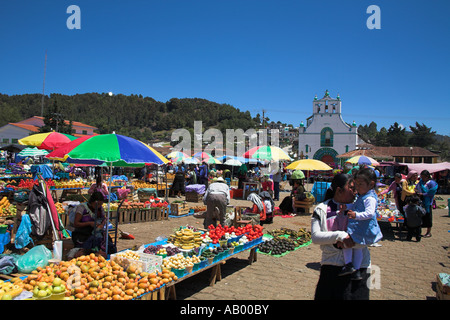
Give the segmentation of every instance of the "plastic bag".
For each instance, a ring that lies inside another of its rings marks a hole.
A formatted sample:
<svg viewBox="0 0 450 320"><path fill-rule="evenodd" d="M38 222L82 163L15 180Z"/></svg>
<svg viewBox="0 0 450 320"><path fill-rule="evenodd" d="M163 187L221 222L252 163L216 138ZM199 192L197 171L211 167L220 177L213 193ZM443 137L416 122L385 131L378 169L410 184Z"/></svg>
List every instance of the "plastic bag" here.
<svg viewBox="0 0 450 320"><path fill-rule="evenodd" d="M38 267L43 267L47 265L49 260L52 258L52 252L43 245L39 245L34 247L18 259L17 262L18 271L21 273L30 273Z"/></svg>
<svg viewBox="0 0 450 320"><path fill-rule="evenodd" d="M24 248L26 246L31 242L33 242L31 236L30 238L31 230L32 226L30 218L28 214L25 214L22 216L22 220L17 231L15 239L15 247L18 249Z"/></svg>

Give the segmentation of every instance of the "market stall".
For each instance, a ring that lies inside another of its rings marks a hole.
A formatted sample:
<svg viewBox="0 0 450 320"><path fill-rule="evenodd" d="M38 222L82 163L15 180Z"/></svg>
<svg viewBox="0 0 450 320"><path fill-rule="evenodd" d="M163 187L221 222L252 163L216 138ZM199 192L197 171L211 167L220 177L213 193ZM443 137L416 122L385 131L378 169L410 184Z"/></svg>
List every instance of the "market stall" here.
<svg viewBox="0 0 450 320"><path fill-rule="evenodd" d="M51 252L43 246L35 247L27 254L17 259L18 271L5 278L13 285L4 285L3 279L0 283L5 289L3 293L4 299L28 300L108 300L157 299L176 298L175 285L186 279L206 270L211 270L210 286L221 279L221 265L236 254L243 251L249 251L249 263L256 261L257 246L262 242L262 227L249 225L239 228L229 227L211 227L207 230L196 229L190 226L180 227L166 239L143 246L137 250L128 249L112 255L108 260L102 256L93 254L80 256L69 261L53 261Z"/></svg>

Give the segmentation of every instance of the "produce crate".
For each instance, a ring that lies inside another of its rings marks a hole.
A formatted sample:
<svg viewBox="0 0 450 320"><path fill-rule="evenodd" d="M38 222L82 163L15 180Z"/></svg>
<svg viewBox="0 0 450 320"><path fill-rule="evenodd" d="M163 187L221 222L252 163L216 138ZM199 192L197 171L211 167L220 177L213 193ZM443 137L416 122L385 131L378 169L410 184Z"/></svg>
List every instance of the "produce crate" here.
<svg viewBox="0 0 450 320"><path fill-rule="evenodd" d="M233 189L233 197L231 198L236 199L242 199L243 195L243 189Z"/></svg>
<svg viewBox="0 0 450 320"><path fill-rule="evenodd" d="M161 271L162 261L162 257L160 256L143 253L139 253L140 259L138 260L133 259L121 256L121 254L124 254L131 250L127 250L114 254L112 254L110 260L115 262L119 264L125 270L127 270L129 266L133 266L137 268L136 274L143 272L147 272L149 273L157 271Z"/></svg>
<svg viewBox="0 0 450 320"><path fill-rule="evenodd" d="M294 208L303 208L305 209L305 213L311 213L311 209L313 208L314 204L314 199L308 198L304 199L306 200L299 201L295 200L294 203Z"/></svg>
<svg viewBox="0 0 450 320"><path fill-rule="evenodd" d="M200 194L196 192L186 192L185 195L185 201L192 202L199 202L203 200L203 195L205 194Z"/></svg>
<svg viewBox="0 0 450 320"><path fill-rule="evenodd" d="M450 286L447 286L449 285L443 283L439 275L440 274L436 275L437 286L436 291L436 296L438 300L450 300Z"/></svg>
<svg viewBox="0 0 450 320"><path fill-rule="evenodd" d="M171 203L171 215L178 216L188 214L190 209L188 205L184 202L182 203Z"/></svg>

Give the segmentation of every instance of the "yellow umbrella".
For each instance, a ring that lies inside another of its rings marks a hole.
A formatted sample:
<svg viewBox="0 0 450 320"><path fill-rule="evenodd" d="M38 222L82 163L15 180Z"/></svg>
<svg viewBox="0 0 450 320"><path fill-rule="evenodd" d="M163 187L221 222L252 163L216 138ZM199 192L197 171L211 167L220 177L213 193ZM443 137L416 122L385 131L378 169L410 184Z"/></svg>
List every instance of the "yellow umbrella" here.
<svg viewBox="0 0 450 320"><path fill-rule="evenodd" d="M297 170L312 171L316 170L317 171L325 171L332 170L332 167L331 167L325 163L319 160L311 159L302 159L293 162L286 167L286 169L293 170Z"/></svg>

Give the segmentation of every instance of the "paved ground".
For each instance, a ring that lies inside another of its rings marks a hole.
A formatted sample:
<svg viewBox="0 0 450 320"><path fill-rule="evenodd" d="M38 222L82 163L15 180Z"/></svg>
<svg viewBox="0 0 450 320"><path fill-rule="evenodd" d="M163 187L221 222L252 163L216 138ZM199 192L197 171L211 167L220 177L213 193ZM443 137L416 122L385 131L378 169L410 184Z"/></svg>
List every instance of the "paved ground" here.
<svg viewBox="0 0 450 320"><path fill-rule="evenodd" d="M205 271L176 285L177 299L184 300L226 299L231 300L312 300L319 275L321 252L318 245L311 244L279 258L258 254L258 261L249 266L248 262L248 252L242 252L222 266L222 280L213 286L208 285L211 272ZM397 229L386 223L381 223L384 238L381 242L382 246L370 248L373 265L378 267L380 272L380 287L371 291L371 300L427 300L436 298L436 274L443 272L450 273L449 244L450 217L447 209L436 209L433 214L432 238L423 238L419 243L400 240ZM164 221L129 224L118 226L121 230L129 232L135 236L135 240L118 240L118 250L138 245L154 242L156 237L169 235L176 228L182 225L190 225L202 227L202 221L189 216L180 218L170 218ZM310 216L300 216L285 218L276 216L272 225L264 225L268 231L282 227L294 229L305 227L310 231ZM248 204L251 202L233 200L232 205ZM442 196L446 201L438 201L438 204L447 204L447 196Z"/></svg>

